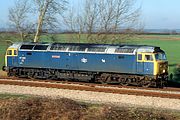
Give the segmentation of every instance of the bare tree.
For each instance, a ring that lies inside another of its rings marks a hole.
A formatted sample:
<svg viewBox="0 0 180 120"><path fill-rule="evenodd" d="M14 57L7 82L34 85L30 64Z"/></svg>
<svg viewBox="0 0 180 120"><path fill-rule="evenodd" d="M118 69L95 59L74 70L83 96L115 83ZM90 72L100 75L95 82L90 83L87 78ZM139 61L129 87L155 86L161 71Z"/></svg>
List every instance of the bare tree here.
<svg viewBox="0 0 180 120"><path fill-rule="evenodd" d="M84 20L85 22L87 35L87 39L89 39L89 38L94 31L95 33L95 31L97 28L97 24L99 17L98 17L100 13L99 8L98 2L95 1L97 0L90 0L92 1L86 0L84 11L85 20Z"/></svg>
<svg viewBox="0 0 180 120"><path fill-rule="evenodd" d="M111 39L114 41L118 39L120 39L118 35L109 35L109 33L118 33L123 29L129 29L134 26L137 21L138 21L140 10L139 8L134 8L135 0L86 0L81 11L77 16L81 18L81 23L84 28L82 29L84 33L87 33L87 38L89 41L96 40L94 41L100 40L104 40L99 42L109 42L105 39ZM97 33L98 34L93 34L93 33Z"/></svg>
<svg viewBox="0 0 180 120"><path fill-rule="evenodd" d="M70 9L69 9L65 16L63 16L64 20L64 23L67 28L68 28L70 33L79 33L77 34L69 34L71 40L77 40L77 38L79 43L81 39L81 36L84 31L85 26L83 25L85 25L84 18L83 19L81 15L76 12L78 11L76 11L72 8Z"/></svg>
<svg viewBox="0 0 180 120"><path fill-rule="evenodd" d="M15 26L17 30L20 34L21 35L21 39L24 40L24 33L34 29L36 24L37 26L36 32L34 38L34 42L38 42L40 34L42 31L42 29L47 29L47 30L51 29L51 30L55 29L58 25L59 21L58 23L59 16L57 15L61 15L61 14L64 10L67 3L67 1L65 0L16 0L15 2L15 6L9 9L9 19L11 23ZM37 24L34 21L36 16L38 16ZM37 14L38 12L38 15Z"/></svg>
<svg viewBox="0 0 180 120"><path fill-rule="evenodd" d="M123 29L130 29L138 19L139 15L139 8L135 9L133 7L135 0L100 0L98 3L98 8L99 10L97 24L96 23L98 33L96 37L97 40L101 40L103 42L110 42L107 40L111 40L111 42L117 41L117 40L126 38L128 36L129 38L129 35L120 35L116 33L118 33ZM112 33L110 36L109 33Z"/></svg>
<svg viewBox="0 0 180 120"><path fill-rule="evenodd" d="M37 4L36 5L39 14L38 19L37 28L36 33L34 38L34 42L38 42L39 40L40 33L42 32L43 27L46 27L46 29L51 28L55 28L57 23L58 23L57 15L61 14L65 9L65 8L67 1L65 0L35 0L33 1Z"/></svg>
<svg viewBox="0 0 180 120"><path fill-rule="evenodd" d="M83 33L87 33L86 36L87 40L95 30L95 23L97 19L98 14L98 10L97 1L95 0L85 0L85 3L83 4L83 8L80 7L80 5L77 11L74 7L73 9L73 7L67 11L66 16L62 17L64 18L64 22L66 26L69 30L69 31L75 33L79 33L77 34L71 34L73 35L72 37L73 41L75 38L77 41L77 38L79 43L81 38L81 37Z"/></svg>
<svg viewBox="0 0 180 120"><path fill-rule="evenodd" d="M14 7L10 8L9 11L9 20L12 25L15 26L15 27L20 35L21 36L21 40L23 41L26 33L27 33L32 30L33 26L32 21L31 23L28 19L29 13L31 9L30 5L28 0L16 0L15 3Z"/></svg>

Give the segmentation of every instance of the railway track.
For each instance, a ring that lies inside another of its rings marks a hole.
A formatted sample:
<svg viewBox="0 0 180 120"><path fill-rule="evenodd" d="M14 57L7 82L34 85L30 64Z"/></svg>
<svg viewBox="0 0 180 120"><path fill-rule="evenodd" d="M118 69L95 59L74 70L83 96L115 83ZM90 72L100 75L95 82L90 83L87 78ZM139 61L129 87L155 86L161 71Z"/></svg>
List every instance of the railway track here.
<svg viewBox="0 0 180 120"><path fill-rule="evenodd" d="M37 87L56 88L61 89L78 90L85 91L102 92L107 93L124 94L142 96L147 96L156 97L167 98L180 99L180 88L168 88L168 87L163 89L153 88L147 88L128 86L124 86L104 84L96 84L92 83L76 82L61 81L53 80L39 80L33 79L15 78L10 78L4 77L6 78L0 78L0 84L12 85L25 86Z"/></svg>
<svg viewBox="0 0 180 120"><path fill-rule="evenodd" d="M82 82L72 81L60 80L62 81L58 80L50 80L30 79L24 78L8 77L0 77L0 80L5 80L3 79L12 80L28 81L40 82L53 83L59 83L73 85L80 85L87 86L96 87L94 86L99 87L105 87L120 88L129 89L142 90L146 90L161 91L169 91L169 92L171 91L174 92L172 91L176 92L180 92L180 88L170 87L164 87L163 89L161 88L149 88L145 87L129 86L123 86L115 84L104 84L92 83Z"/></svg>

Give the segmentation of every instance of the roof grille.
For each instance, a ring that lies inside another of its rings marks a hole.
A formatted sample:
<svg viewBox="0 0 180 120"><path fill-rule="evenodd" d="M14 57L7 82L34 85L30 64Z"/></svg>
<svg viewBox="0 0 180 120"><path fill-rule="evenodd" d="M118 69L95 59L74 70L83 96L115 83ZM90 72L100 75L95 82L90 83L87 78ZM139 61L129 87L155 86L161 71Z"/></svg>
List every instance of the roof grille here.
<svg viewBox="0 0 180 120"><path fill-rule="evenodd" d="M115 53L133 53L135 49L133 48L117 48L115 51Z"/></svg>

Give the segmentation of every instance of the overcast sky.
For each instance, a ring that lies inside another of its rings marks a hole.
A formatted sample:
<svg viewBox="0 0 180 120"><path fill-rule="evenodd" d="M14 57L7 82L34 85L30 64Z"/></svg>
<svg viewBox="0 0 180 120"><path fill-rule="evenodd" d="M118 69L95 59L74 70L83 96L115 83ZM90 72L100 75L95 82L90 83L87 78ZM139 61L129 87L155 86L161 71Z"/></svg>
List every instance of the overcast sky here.
<svg viewBox="0 0 180 120"><path fill-rule="evenodd" d="M143 26L147 29L180 29L180 0L137 0L137 5L135 6L141 6L142 9L141 14L141 21ZM0 0L0 27L6 26L8 23L8 8L14 5L14 0ZM78 5L79 0L69 0L72 5L72 6L77 7Z"/></svg>

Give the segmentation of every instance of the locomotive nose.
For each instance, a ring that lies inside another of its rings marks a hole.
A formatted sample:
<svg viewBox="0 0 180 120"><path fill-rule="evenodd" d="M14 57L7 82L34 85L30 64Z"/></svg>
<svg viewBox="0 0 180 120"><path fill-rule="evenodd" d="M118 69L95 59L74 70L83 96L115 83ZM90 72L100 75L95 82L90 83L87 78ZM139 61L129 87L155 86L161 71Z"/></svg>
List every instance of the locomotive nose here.
<svg viewBox="0 0 180 120"><path fill-rule="evenodd" d="M156 61L154 64L154 69L155 67L154 72L155 70L154 75L168 75L168 62L166 61Z"/></svg>
<svg viewBox="0 0 180 120"><path fill-rule="evenodd" d="M167 75L168 73L168 62L166 61L158 61L157 66L157 75Z"/></svg>
<svg viewBox="0 0 180 120"><path fill-rule="evenodd" d="M163 74L168 73L168 62L166 61L164 62L159 62L158 64L159 68L158 66L159 70L159 74Z"/></svg>

